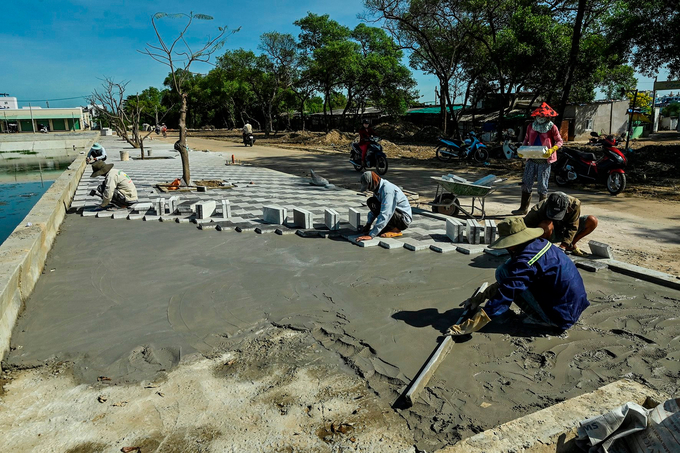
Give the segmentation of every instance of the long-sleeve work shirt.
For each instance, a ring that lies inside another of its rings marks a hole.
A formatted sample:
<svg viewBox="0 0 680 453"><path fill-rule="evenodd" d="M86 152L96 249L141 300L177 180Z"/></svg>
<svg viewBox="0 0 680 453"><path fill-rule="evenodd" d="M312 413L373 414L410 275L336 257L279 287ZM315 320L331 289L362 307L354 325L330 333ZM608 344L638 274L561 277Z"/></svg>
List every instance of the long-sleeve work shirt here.
<svg viewBox="0 0 680 453"><path fill-rule="evenodd" d="M484 309L489 317L494 318L506 312L512 303L522 292L529 290L547 316L554 324L563 329L571 327L578 319L583 311L590 305L582 279L574 263L558 248L551 244L546 239L538 238L527 244L525 248L516 256L512 257L507 263L509 276L499 283L499 287L496 293L487 303ZM537 255L541 256L534 259Z"/></svg>
<svg viewBox="0 0 680 453"><path fill-rule="evenodd" d="M112 169L106 174L105 185L102 198L103 198L101 207L106 207L111 201L116 189L129 201L134 201L138 199L137 190L133 183L127 174L122 171Z"/></svg>
<svg viewBox="0 0 680 453"><path fill-rule="evenodd" d="M376 198L380 201L381 207L380 213L375 220L375 224L369 233L370 237L376 237L384 229L396 210L399 209L402 213L407 224L410 224L412 220L412 211L407 198L403 192L395 185L384 179L381 179L378 189L375 193ZM372 223L374 219L373 213L369 212L367 219L368 224Z"/></svg>
<svg viewBox="0 0 680 453"><path fill-rule="evenodd" d="M86 157L89 159L94 158L95 161L104 160L107 156L106 151L104 147L102 147L99 149L91 148Z"/></svg>

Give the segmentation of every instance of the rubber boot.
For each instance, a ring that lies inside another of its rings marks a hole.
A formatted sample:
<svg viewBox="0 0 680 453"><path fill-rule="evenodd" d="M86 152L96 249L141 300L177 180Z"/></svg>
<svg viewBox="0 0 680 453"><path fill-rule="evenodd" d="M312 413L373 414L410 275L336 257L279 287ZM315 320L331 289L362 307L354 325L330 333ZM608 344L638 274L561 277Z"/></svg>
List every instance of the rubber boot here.
<svg viewBox="0 0 680 453"><path fill-rule="evenodd" d="M547 199L547 193L543 194L540 194L539 192L539 202L544 200Z"/></svg>
<svg viewBox="0 0 680 453"><path fill-rule="evenodd" d="M532 192L522 192L521 205L519 209L511 211L513 215L525 215L528 213L531 201L532 196Z"/></svg>

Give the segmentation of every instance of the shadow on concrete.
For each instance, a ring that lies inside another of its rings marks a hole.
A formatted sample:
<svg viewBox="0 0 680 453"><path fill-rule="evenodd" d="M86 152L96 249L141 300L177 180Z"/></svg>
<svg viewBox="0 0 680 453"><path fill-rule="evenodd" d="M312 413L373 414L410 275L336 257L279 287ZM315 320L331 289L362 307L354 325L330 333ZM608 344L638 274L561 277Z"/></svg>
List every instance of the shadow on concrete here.
<svg viewBox="0 0 680 453"><path fill-rule="evenodd" d="M457 322L463 314L464 310L461 308L454 308L441 313L435 308L429 308L413 311L400 311L393 314L391 318L402 321L411 326L419 328L431 327L443 334L445 334L448 328ZM560 335L563 331L552 328L522 323L523 315L518 315L509 310L482 328L480 332L488 334L504 334L515 337L532 337L546 335ZM471 336L466 335L455 338L457 343L468 341Z"/></svg>

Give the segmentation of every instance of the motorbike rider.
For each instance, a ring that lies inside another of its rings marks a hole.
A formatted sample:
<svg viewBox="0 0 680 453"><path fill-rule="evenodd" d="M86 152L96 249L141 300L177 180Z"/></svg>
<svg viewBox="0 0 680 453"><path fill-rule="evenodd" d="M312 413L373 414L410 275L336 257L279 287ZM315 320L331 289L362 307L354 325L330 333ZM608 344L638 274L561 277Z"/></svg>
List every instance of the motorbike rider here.
<svg viewBox="0 0 680 453"><path fill-rule="evenodd" d="M557 150L564 144L558 128L550 119L559 116L547 103L543 102L541 106L530 115L535 118L533 123L528 126L523 146L542 146L548 149L542 159L527 159L522 180L522 192L521 205L519 209L512 211L512 215L526 215L530 207L534 180L537 180L537 191L539 195L539 201L545 200L547 196L551 164L557 160Z"/></svg>
<svg viewBox="0 0 680 453"><path fill-rule="evenodd" d="M246 143L247 137L252 134L253 128L252 130L252 125L248 122L247 121L243 127L243 132L242 134L243 142Z"/></svg>
<svg viewBox="0 0 680 453"><path fill-rule="evenodd" d="M362 126L358 131L360 138L358 146L361 150L361 154L362 164L365 165L365 161L366 155L370 141L371 137L375 135L375 131L370 127L370 123L368 119L363 119Z"/></svg>

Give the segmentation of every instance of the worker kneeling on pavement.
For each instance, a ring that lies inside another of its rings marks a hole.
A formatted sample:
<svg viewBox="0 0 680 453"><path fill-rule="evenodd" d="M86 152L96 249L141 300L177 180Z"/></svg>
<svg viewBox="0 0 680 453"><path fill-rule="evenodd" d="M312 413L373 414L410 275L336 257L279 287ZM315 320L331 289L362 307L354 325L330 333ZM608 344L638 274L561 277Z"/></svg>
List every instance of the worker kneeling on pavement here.
<svg viewBox="0 0 680 453"><path fill-rule="evenodd" d="M412 211L407 198L400 188L381 177L376 172L368 171L363 173L360 179L362 192L369 190L375 195L366 201L370 211L367 217L367 221L363 231L364 235L357 238L357 242L371 240L377 236L388 238L401 236L403 230L407 229L412 221ZM375 220L375 226L371 226Z"/></svg>
<svg viewBox="0 0 680 453"><path fill-rule="evenodd" d="M579 257L587 255L575 245L582 239L597 228L598 220L594 215L581 216L581 201L562 192L554 192L546 199L533 206L524 219L526 225L531 228L540 227L545 231L542 237L554 243L559 243L561 248Z"/></svg>
<svg viewBox="0 0 680 453"><path fill-rule="evenodd" d="M98 209L106 209L110 204L120 207L127 207L138 200L137 189L127 174L119 170L112 170L114 164L106 164L100 160L92 164L93 171L91 178L101 176L105 177L104 181L98 186L96 190L91 191L90 194L102 197L102 202Z"/></svg>
<svg viewBox="0 0 680 453"><path fill-rule="evenodd" d="M492 320L506 313L513 302L527 315L523 322L529 325L545 328L555 333L562 332L575 324L584 310L590 305L582 279L576 267L566 254L542 236L545 232L540 228L527 228L522 217L510 217L498 223L499 239L488 247L495 249L507 249L511 257L496 270L496 282L481 293L463 303L466 309L473 314L469 319L448 329L447 335L465 335L479 330ZM484 308L478 308L487 299L489 299Z"/></svg>

